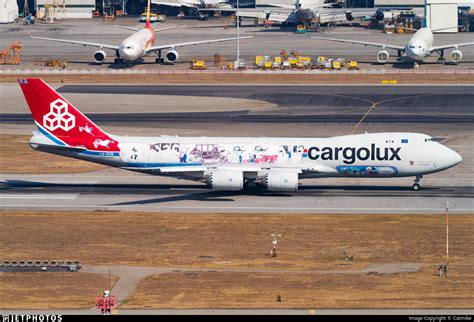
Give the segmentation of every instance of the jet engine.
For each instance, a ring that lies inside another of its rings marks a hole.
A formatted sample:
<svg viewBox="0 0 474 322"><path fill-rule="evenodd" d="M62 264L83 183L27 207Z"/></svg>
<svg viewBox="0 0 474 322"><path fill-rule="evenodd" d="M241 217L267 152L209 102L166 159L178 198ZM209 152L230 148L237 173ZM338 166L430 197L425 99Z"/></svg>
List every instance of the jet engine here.
<svg viewBox="0 0 474 322"><path fill-rule="evenodd" d="M99 50L94 53L94 59L96 63L103 63L107 57L105 52L103 50Z"/></svg>
<svg viewBox="0 0 474 322"><path fill-rule="evenodd" d="M262 184L267 187L269 191L294 191L298 190L298 173L294 171L289 171L271 170L263 177Z"/></svg>
<svg viewBox="0 0 474 322"><path fill-rule="evenodd" d="M179 56L178 52L174 50L170 50L172 51L167 52L166 57L166 61L169 63L173 63L178 60Z"/></svg>
<svg viewBox="0 0 474 322"><path fill-rule="evenodd" d="M346 18L348 21L352 21L354 20L354 16L352 15L352 11L346 11L345 14L346 14Z"/></svg>
<svg viewBox="0 0 474 322"><path fill-rule="evenodd" d="M462 61L463 55L461 51L457 50L453 50L450 54L450 61L457 64L458 63Z"/></svg>
<svg viewBox="0 0 474 322"><path fill-rule="evenodd" d="M390 56L388 52L384 50L382 50L378 52L377 57L377 61L382 64L384 64L388 62Z"/></svg>
<svg viewBox="0 0 474 322"><path fill-rule="evenodd" d="M378 9L375 14L375 19L378 21L383 21L385 17L384 11L380 9Z"/></svg>
<svg viewBox="0 0 474 322"><path fill-rule="evenodd" d="M312 20L316 18L316 16L314 12L309 9L298 9L296 12L296 17L298 22L308 23L309 24Z"/></svg>
<svg viewBox="0 0 474 322"><path fill-rule="evenodd" d="M228 170L217 170L210 173L208 177L208 183L212 188L213 190L226 191L235 191L242 190L244 181L242 171Z"/></svg>

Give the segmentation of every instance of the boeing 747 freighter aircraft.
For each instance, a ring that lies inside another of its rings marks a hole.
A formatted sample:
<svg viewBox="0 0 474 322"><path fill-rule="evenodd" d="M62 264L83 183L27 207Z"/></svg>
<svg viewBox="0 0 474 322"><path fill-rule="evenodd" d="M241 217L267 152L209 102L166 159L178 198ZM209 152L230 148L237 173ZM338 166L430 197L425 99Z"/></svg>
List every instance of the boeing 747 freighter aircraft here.
<svg viewBox="0 0 474 322"><path fill-rule="evenodd" d="M458 164L462 159L459 154L435 141L429 135L413 133L381 133L350 135L325 138L297 138L207 137L174 137L169 136L145 137L118 136L107 133L102 130L41 79L19 79L20 85L32 114L38 130L29 141L32 149L98 163L128 170L164 176L170 176L205 182L215 190L230 191L241 190L247 182L261 183L271 191L297 191L299 179L327 177L364 177L368 178L416 177L412 190L419 190L421 176L445 170Z"/></svg>
<svg viewBox="0 0 474 322"><path fill-rule="evenodd" d="M35 37L31 36L31 38L49 41L68 43L99 48L94 54L94 59L96 63L103 63L107 56L104 49L114 50L116 55L115 62L126 62L130 68L133 61L145 56L152 54L157 54L156 63L163 63L165 62L172 63L177 62L179 55L175 48L195 45L236 40L237 37L186 42L154 46L155 38L155 32L178 28L179 27L171 27L155 30L151 27L150 20L150 0L148 0L148 6L146 23L145 28L140 29L122 26L117 27L135 31L135 33L125 39L118 45L112 45L100 43L41 37ZM164 59L162 56L162 50L167 50ZM239 39L253 38L251 36L246 36Z"/></svg>

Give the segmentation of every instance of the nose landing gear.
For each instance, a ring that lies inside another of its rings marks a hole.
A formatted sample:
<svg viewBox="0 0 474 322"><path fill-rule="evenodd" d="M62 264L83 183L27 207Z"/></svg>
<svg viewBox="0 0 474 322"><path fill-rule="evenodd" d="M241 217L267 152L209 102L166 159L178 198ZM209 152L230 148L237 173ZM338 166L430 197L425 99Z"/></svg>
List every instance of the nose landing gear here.
<svg viewBox="0 0 474 322"><path fill-rule="evenodd" d="M421 183L422 175L418 175L420 176L416 176L415 182L412 187L412 190L415 191L419 191L421 188Z"/></svg>

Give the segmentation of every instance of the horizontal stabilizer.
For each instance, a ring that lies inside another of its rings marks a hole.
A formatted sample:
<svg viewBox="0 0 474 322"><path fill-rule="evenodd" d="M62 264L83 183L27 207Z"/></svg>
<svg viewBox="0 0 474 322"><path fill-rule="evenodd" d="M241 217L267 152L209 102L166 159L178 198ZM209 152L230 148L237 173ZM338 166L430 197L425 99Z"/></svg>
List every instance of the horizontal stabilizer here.
<svg viewBox="0 0 474 322"><path fill-rule="evenodd" d="M31 142L24 142L29 144L32 146L36 147L40 146L41 147L52 148L70 151L76 152L80 152L87 151L87 148L83 147L77 147L62 145L46 144L34 142L30 141Z"/></svg>

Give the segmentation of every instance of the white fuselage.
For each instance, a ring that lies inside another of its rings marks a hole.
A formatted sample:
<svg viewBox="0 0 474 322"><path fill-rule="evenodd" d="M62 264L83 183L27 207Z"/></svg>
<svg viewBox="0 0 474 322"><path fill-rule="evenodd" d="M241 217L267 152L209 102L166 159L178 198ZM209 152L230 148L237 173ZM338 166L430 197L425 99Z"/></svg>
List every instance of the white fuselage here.
<svg viewBox="0 0 474 322"><path fill-rule="evenodd" d="M461 162L461 156L454 151L434 141L428 135L412 133L379 133L351 135L327 138L286 138L206 137L124 137L112 136L113 140L117 141L120 152L106 153L58 151L51 152L130 170L161 175L157 168L183 168L190 169L194 167L204 176L215 169L231 169L242 172L245 179L258 179L270 171L302 169L298 178L319 177L392 177L415 176L442 171ZM40 138L32 137L32 142ZM177 173L176 177L183 177Z"/></svg>
<svg viewBox="0 0 474 322"><path fill-rule="evenodd" d="M126 61L133 61L144 56L147 50L152 44L154 40L154 32L148 28L144 28L136 32L128 37L120 43L119 48L119 54L122 59Z"/></svg>
<svg viewBox="0 0 474 322"><path fill-rule="evenodd" d="M405 50L408 58L413 61L421 61L427 57L431 54L431 48L433 47L434 37L432 31L428 28L421 28L413 35L405 47Z"/></svg>

